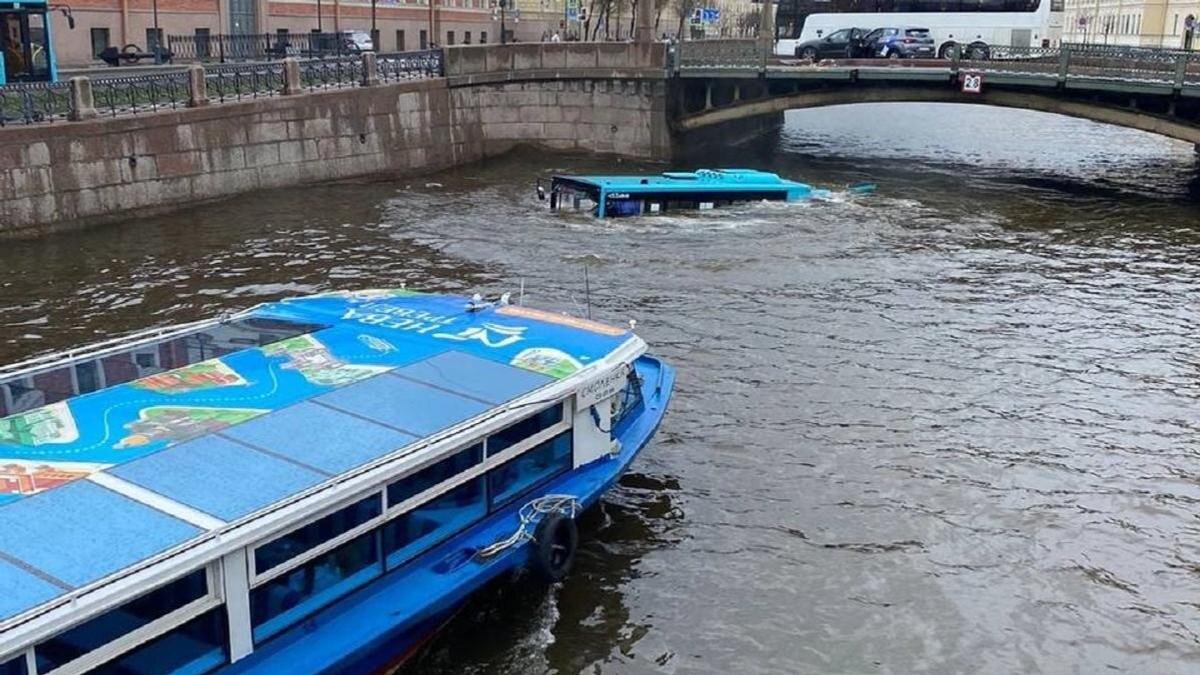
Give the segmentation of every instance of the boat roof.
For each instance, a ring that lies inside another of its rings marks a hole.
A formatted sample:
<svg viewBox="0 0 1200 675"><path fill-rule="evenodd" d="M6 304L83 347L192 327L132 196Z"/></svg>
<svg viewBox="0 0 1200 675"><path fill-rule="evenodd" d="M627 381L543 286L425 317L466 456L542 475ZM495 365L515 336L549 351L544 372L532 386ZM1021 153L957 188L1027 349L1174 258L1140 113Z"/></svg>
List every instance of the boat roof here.
<svg viewBox="0 0 1200 675"><path fill-rule="evenodd" d="M592 321L516 306L496 304L468 312L468 298L388 290L324 294L266 304L230 318L263 326L296 326L306 331L269 342L0 418L0 589L0 627L7 620L234 521L244 520L293 496L576 373L636 338L627 330Z"/></svg>
<svg viewBox="0 0 1200 675"><path fill-rule="evenodd" d="M664 172L660 174L638 175L555 175L554 180L584 187L598 188L608 192L620 192L639 193L729 191L756 191L766 189L808 189L810 185L780 178L778 174L750 169L701 169L691 172Z"/></svg>

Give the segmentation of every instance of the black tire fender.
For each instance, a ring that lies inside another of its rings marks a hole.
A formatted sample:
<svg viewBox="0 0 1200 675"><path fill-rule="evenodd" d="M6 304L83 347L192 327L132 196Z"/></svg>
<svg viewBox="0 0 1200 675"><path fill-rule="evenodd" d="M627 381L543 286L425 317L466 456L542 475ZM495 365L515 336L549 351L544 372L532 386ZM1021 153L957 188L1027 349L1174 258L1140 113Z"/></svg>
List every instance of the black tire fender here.
<svg viewBox="0 0 1200 675"><path fill-rule="evenodd" d="M538 524L534 533L534 548L530 566L533 573L544 581L553 583L561 581L569 574L577 552L579 539L578 526L572 517L559 513L548 513Z"/></svg>

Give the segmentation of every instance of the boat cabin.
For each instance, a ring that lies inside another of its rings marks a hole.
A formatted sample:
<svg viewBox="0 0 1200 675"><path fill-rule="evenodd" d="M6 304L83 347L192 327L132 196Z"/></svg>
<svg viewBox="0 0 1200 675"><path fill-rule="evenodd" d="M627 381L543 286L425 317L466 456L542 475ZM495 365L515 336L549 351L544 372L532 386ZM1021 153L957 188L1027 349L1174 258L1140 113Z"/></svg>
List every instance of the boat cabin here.
<svg viewBox="0 0 1200 675"><path fill-rule="evenodd" d="M588 209L598 218L667 213L685 210L706 210L739 202L760 201L794 201L813 197L817 191L809 185L780 178L777 174L750 169L701 169L693 172L666 172L656 175L639 176L595 175L555 175L551 177L548 195L551 210L570 208L575 210ZM545 188L538 184L539 197L547 196Z"/></svg>
<svg viewBox="0 0 1200 675"><path fill-rule="evenodd" d="M156 330L0 369L0 648L0 674L283 672L302 663L307 671L380 669L489 579L527 564L534 550L521 515L547 493L584 509L612 485L652 434L662 416L672 383L671 369L645 354L645 343L626 329L535 309L396 290L328 294L271 303L221 319Z"/></svg>

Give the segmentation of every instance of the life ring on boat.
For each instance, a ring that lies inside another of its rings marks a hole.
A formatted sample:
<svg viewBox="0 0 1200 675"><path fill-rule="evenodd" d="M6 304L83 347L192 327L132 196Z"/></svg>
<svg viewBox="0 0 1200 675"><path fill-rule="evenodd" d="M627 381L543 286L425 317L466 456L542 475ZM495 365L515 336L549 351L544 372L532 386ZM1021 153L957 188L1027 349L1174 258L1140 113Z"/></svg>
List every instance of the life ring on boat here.
<svg viewBox="0 0 1200 675"><path fill-rule="evenodd" d="M575 559L579 538L577 525L573 518L560 513L549 513L539 522L534 534L534 549L531 564L532 571L539 577L548 582L559 582L567 576Z"/></svg>

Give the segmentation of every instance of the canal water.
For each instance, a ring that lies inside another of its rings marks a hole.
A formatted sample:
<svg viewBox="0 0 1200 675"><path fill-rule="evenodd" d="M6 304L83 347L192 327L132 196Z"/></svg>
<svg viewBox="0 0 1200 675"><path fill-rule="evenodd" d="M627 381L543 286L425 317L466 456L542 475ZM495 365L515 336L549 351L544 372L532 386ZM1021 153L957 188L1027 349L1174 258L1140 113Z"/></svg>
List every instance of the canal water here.
<svg viewBox="0 0 1200 675"><path fill-rule="evenodd" d="M354 182L253 195L163 217L0 246L0 361L292 294L401 283L439 291L499 293L525 287L526 303L622 322L636 318L640 333L679 370L677 397L656 440L586 525L580 559L569 581L549 589L527 581L493 586L465 608L415 671L436 673L816 673L1194 671L1200 668L1200 337L1200 169L1191 147L1146 134L1027 112L956 106L883 104L790 113L781 133L747 146L700 152L690 166L758 166L822 186L876 180L879 194L798 205L763 204L698 215L598 222L584 216L546 213L532 193L533 178L548 172L662 170L660 166L527 152L442 175L388 182Z"/></svg>

